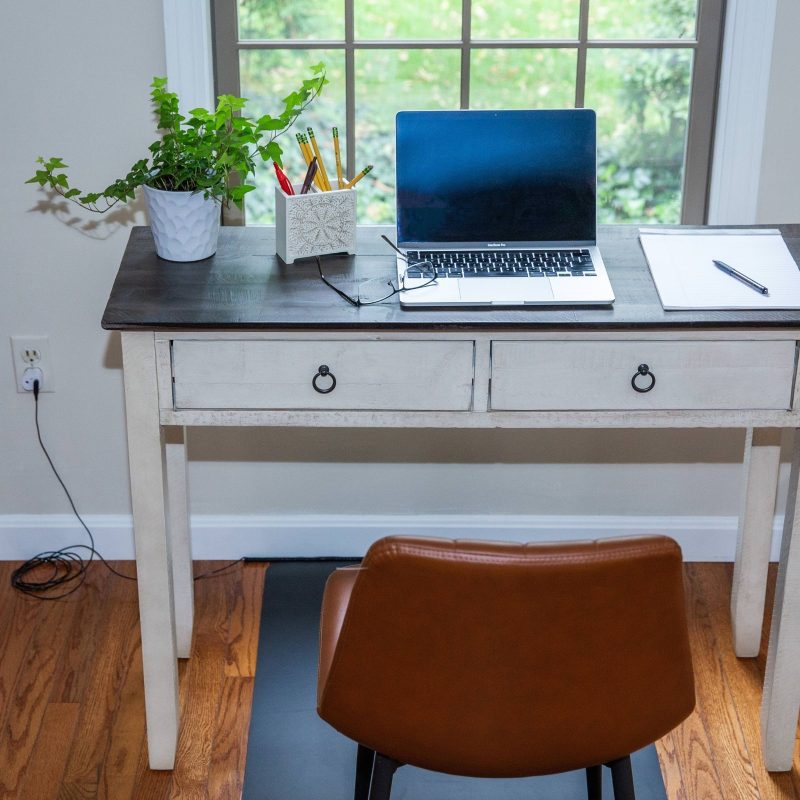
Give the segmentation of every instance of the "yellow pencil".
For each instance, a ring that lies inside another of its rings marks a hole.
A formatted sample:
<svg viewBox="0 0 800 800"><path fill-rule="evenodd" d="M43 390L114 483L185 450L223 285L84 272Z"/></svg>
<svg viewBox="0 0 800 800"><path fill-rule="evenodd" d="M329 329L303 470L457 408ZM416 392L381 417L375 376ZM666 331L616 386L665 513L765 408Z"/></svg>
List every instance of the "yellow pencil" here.
<svg viewBox="0 0 800 800"><path fill-rule="evenodd" d="M327 191L332 189L322 157L312 128L307 126L308 135L313 152L317 158L322 181Z"/></svg>
<svg viewBox="0 0 800 800"><path fill-rule="evenodd" d="M301 143L301 147L303 147L305 156L309 165L314 156L313 152L307 138L304 134L300 133L298 136ZM326 191L325 185L322 180L319 169L317 169L313 182L320 191ZM319 165L319 158L318 160L318 167Z"/></svg>
<svg viewBox="0 0 800 800"><path fill-rule="evenodd" d="M296 137L299 147L301 154L307 166L310 164L311 159L308 155L306 148L305 148L301 139L301 134L297 133Z"/></svg>
<svg viewBox="0 0 800 800"><path fill-rule="evenodd" d="M335 161L337 173L338 188L341 189L345 188L345 183L343 179L343 175L340 154L338 128L333 126L332 130L334 151L335 155Z"/></svg>
<svg viewBox="0 0 800 800"><path fill-rule="evenodd" d="M314 155L308 142L304 134L298 134L299 140L304 151L304 156L307 160L307 163L311 164L310 163Z"/></svg>
<svg viewBox="0 0 800 800"><path fill-rule="evenodd" d="M368 165L352 180L345 185L345 188L351 188L356 185L359 181L373 169L373 165Z"/></svg>

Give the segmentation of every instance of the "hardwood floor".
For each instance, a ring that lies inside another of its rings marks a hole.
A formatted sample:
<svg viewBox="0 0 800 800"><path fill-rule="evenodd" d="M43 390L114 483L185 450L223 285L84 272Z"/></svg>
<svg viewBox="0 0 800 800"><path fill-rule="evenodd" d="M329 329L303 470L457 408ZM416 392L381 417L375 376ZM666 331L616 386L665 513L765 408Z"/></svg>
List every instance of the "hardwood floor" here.
<svg viewBox="0 0 800 800"><path fill-rule="evenodd" d="M732 564L687 564L685 572L688 613L695 672L697 705L695 711L685 723L656 744L669 799L700 800L721 798L741 800L771 800L775 798L800 798L800 760L796 749L792 773L767 773L763 765L760 746L760 703L769 628L769 610L763 627L761 652L757 659L737 659L733 652L729 610ZM776 569L771 566L767 608L771 607Z"/></svg>
<svg viewBox="0 0 800 800"><path fill-rule="evenodd" d="M94 565L84 588L62 602L40 602L15 593L8 584L13 564L0 562L0 800L89 800L96 797L111 800L226 800L241 797L265 565L247 565L196 583L196 626L192 659L181 663L182 720L176 768L172 773L148 771L144 733L142 675L135 584L114 577L100 565ZM729 611L731 565L688 564L685 572L697 686L697 709L684 724L657 744L669 800L690 800L800 798L800 758L796 757L793 773L770 775L764 771L759 749L759 706L765 647L758 659L739 660L731 653ZM198 574L219 565L211 562L197 562ZM133 572L131 562L118 562L119 571Z"/></svg>
<svg viewBox="0 0 800 800"><path fill-rule="evenodd" d="M26 800L167 800L171 798L230 800L241 797L265 565L238 565L225 573L196 582L196 629L191 660L180 662L180 691L182 712L176 771L154 773L147 768L143 706L142 668L135 583L117 578L99 564L93 564L84 587L63 601L43 602L15 593L8 584L13 564L0 563L0 798ZM215 562L196 562L196 575L220 565ZM114 562L116 569L133 574L133 562Z"/></svg>

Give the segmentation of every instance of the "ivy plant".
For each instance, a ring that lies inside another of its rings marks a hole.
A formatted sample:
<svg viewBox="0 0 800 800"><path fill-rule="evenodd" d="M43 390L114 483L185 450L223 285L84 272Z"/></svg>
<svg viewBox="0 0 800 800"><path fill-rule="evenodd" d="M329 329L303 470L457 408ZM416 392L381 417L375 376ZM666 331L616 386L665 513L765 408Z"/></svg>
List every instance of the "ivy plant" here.
<svg viewBox="0 0 800 800"><path fill-rule="evenodd" d="M301 87L283 99L284 108L277 116L265 115L255 119L242 113L248 100L231 95L220 95L215 111L198 108L192 109L185 118L179 111L179 100L176 93L167 90L167 78L155 77L151 85L151 96L157 116L161 137L149 146L149 156L135 162L127 174L99 192L85 192L70 185L66 170L68 166L60 157L38 158L35 175L26 182L48 187L69 200L92 212L103 213L119 202L133 199L137 188L144 185L160 190L203 192L205 197L242 207L244 195L256 188L246 181L254 172L258 160L281 163L282 149L276 139L291 127L297 118L320 93L327 82L324 63L311 66L311 77L302 81Z"/></svg>

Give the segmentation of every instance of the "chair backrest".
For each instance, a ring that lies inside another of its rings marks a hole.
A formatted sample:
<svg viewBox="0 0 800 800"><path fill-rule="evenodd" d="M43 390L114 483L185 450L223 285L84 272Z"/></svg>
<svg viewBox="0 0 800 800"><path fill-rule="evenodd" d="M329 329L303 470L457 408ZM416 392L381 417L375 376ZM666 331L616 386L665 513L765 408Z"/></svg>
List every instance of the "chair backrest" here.
<svg viewBox="0 0 800 800"><path fill-rule="evenodd" d="M652 536L590 542L528 545L399 537L384 538L371 547L357 576L328 675L319 697L319 715L347 736L403 763L454 774L490 777L547 774L612 761L654 741L680 723L694 708L694 685L685 613L681 550L671 538Z"/></svg>

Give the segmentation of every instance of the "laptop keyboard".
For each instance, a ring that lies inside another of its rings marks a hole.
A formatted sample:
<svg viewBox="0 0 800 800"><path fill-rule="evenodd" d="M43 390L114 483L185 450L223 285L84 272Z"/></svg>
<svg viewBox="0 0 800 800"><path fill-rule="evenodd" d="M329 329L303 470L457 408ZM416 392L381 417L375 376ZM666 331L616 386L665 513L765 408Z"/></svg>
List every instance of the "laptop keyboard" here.
<svg viewBox="0 0 800 800"><path fill-rule="evenodd" d="M415 267L417 262L430 262L436 269L436 278L499 277L572 277L595 276L596 272L588 249L569 250L492 250L470 251L407 251L409 266L405 275L410 278L431 276L428 264Z"/></svg>

